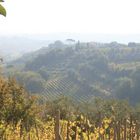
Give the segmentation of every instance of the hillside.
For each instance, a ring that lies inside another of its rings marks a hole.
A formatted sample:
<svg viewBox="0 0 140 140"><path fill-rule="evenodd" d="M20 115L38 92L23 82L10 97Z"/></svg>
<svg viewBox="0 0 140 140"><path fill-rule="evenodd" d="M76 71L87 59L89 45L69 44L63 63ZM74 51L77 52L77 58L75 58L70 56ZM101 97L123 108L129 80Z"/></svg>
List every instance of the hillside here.
<svg viewBox="0 0 140 140"><path fill-rule="evenodd" d="M72 98L77 101L85 102L96 96L100 96L106 98L114 98L127 99L134 104L139 101L140 97L139 92L140 88L140 44L136 43L129 43L128 45L124 44L120 44L116 42L108 43L84 42L70 42L66 44L60 41L56 41L54 44L50 44L48 48L43 48L35 52L26 54L21 58L13 62L7 66L8 70L5 73L16 76L18 81L22 83L30 92L42 95L46 97L46 99L52 100L60 96L67 96ZM19 72L17 69L19 69L19 65L21 67Z"/></svg>

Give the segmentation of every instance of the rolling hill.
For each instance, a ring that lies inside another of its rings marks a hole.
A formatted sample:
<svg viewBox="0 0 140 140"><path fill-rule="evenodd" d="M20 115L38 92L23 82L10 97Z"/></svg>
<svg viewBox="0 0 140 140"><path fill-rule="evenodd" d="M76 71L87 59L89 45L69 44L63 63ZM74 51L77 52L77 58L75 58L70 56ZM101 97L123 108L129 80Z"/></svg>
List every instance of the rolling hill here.
<svg viewBox="0 0 140 140"><path fill-rule="evenodd" d="M60 96L67 96L76 100L80 102L85 102L96 96L100 96L106 98L121 98L130 100L131 103L135 103L139 101L140 97L139 93L140 71L140 44L136 43L129 43L128 45L124 44L120 44L116 42L107 43L87 42L78 42L67 44L60 41L57 41L49 45L49 47L41 49L32 53L27 54L8 65L12 65L11 67L7 67L6 73L11 75L12 74L17 77L18 81L22 83L25 87L28 90L32 93L43 95L46 99L51 100L56 98ZM20 68L20 72L16 70Z"/></svg>

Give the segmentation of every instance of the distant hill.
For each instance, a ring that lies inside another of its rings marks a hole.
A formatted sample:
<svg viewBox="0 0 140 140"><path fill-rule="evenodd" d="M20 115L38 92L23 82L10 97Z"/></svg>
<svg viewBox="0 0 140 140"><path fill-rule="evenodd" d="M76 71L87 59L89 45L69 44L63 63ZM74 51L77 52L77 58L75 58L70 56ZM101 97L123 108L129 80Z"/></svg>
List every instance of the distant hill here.
<svg viewBox="0 0 140 140"><path fill-rule="evenodd" d="M46 99L51 100L56 98L59 96L67 96L76 100L80 102L85 102L96 96L100 96L106 98L117 98L130 100L131 103L134 104L140 100L140 93L139 95L140 87L140 44L132 42L128 43L128 45L115 42L108 43L86 42L81 42L77 41L74 43L65 43L60 41L56 41L47 47L31 53L26 54L22 57L11 63L7 67L6 73L11 75L12 74L17 77L17 80L21 83L32 93L43 95ZM20 67L20 71L16 71L19 69Z"/></svg>
<svg viewBox="0 0 140 140"><path fill-rule="evenodd" d="M30 38L25 36L20 35L22 36L0 36L0 52L1 56L3 56L4 57L6 61L10 61L22 56L23 54L37 50L42 47L45 46L49 46L47 45L51 42L50 41L46 39L44 40L34 38Z"/></svg>

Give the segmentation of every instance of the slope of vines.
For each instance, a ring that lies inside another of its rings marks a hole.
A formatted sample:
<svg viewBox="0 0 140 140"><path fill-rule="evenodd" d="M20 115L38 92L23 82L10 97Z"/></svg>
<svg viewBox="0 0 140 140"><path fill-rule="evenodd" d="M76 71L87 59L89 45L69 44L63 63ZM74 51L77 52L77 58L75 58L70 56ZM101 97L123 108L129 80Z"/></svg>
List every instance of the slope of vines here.
<svg viewBox="0 0 140 140"><path fill-rule="evenodd" d="M83 94L79 93L79 90L81 85L80 85L73 81L69 78L68 77L64 77L62 78L58 78L51 80L46 83L46 87L42 94L46 97L47 100L54 100L62 96L65 96L70 98L74 100L82 103L85 102L91 98L92 96L88 94Z"/></svg>

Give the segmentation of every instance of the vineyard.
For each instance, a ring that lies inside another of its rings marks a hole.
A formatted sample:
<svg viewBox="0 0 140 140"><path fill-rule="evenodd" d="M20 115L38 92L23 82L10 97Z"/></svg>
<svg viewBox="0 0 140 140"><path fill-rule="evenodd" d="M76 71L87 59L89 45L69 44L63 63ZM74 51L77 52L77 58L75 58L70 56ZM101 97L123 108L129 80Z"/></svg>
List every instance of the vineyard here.
<svg viewBox="0 0 140 140"><path fill-rule="evenodd" d="M41 102L40 97L34 95L30 95L25 91L23 87L19 86L14 79L5 79L1 77L0 80L0 117L0 139L3 140L140 140L140 106L132 106L126 101L119 100L115 99L111 99L95 98L86 102L75 102L77 101L64 96L60 98L59 97L49 101ZM60 95L63 90L71 90L70 82L67 79L56 80L49 83L46 89L59 95ZM65 80L67 81L68 85L67 87L62 87ZM61 84L61 88L58 86L57 88L57 83ZM56 86L55 88L52 87Z"/></svg>
<svg viewBox="0 0 140 140"><path fill-rule="evenodd" d="M51 80L49 80L46 84L45 89L42 93L43 96L46 97L47 100L54 100L61 97L61 96L65 96L72 99L73 100L75 100L77 102L84 103L86 102L93 97L94 97L94 95L89 93L83 94L80 92L78 91L83 87L81 87L82 85L78 82L76 82L72 80L68 77L61 77L63 78L58 77L58 78Z"/></svg>
<svg viewBox="0 0 140 140"><path fill-rule="evenodd" d="M13 126L8 126L8 128L5 133L2 139L5 140L139 140L140 138L140 123L138 119L133 116L131 116L128 118L118 119L113 116L109 118L105 117L101 119L101 115L94 123L94 121L90 121L87 116L79 115L76 116L75 120L61 120L59 115L61 114L57 113L55 118L48 118L51 119L44 123L38 122L38 124L34 127L30 129L25 131L21 131L21 128L20 123L15 127L13 129ZM3 128L1 124L1 129Z"/></svg>

